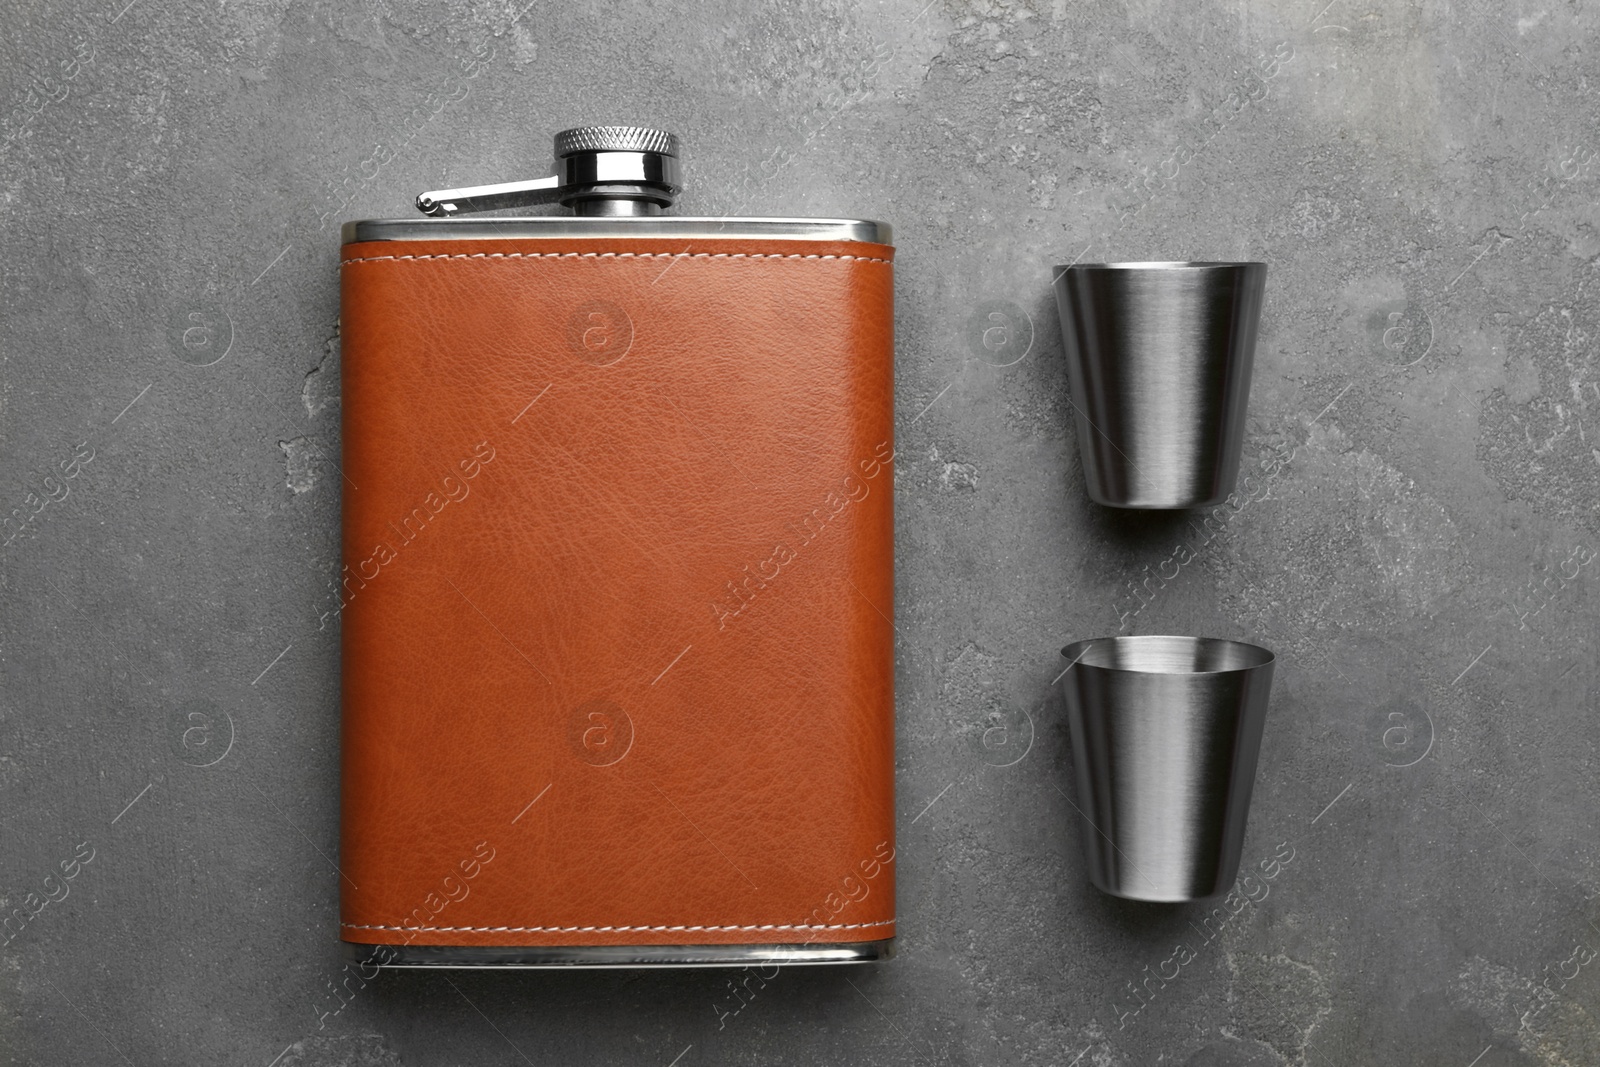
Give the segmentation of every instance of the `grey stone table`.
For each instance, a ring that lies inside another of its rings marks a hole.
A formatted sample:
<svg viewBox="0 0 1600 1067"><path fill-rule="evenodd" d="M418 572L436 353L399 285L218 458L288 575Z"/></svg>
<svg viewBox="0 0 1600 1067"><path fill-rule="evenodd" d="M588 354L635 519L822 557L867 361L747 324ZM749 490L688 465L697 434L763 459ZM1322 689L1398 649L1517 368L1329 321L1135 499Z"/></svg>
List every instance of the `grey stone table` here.
<svg viewBox="0 0 1600 1067"><path fill-rule="evenodd" d="M22 1064L560 1064L1555 1065L1600 1065L1600 866L1594 640L1600 612L1600 74L1595 5L1374 0L789 3L736 10L693 4L422 1L11 3L0 31L0 709L0 1062ZM861 216L892 221L898 234L899 958L873 969L789 971L736 997L724 972L386 975L341 1000L336 939L337 632L320 621L334 600L340 491L336 257L340 219L403 214L418 190L542 173L556 128L618 120L672 128L690 147L689 213ZM1122 631L1242 636L1281 654L1245 854L1258 888L1240 904L1175 909L1119 903L1089 888L1080 865L1066 730L1051 683L1067 640ZM1048 280L1057 262L1259 257L1272 265L1246 449L1251 491L1213 514L1117 515L1085 500Z"/></svg>

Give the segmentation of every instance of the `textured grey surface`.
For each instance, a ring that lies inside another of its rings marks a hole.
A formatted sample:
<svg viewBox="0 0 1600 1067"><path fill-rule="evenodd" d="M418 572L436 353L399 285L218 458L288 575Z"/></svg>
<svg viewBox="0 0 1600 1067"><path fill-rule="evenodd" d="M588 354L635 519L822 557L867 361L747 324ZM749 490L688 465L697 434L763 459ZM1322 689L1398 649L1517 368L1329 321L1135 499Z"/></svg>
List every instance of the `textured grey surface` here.
<svg viewBox="0 0 1600 1067"><path fill-rule="evenodd" d="M1593 2L1458 5L1371 0L1217 3L810 2L732 11L685 4L176 2L10 6L0 32L0 515L0 876L7 928L0 954L0 1062L36 1064L809 1064L1600 1065L1600 934L1595 625L1600 615L1600 286L1600 78ZM335 938L337 639L318 619L334 604L338 495L337 220L404 213L418 190L540 174L554 129L585 122L657 123L685 137L689 212L879 216L898 227L899 959L867 971L787 973L737 1003L723 973L384 976L343 1003ZM1247 637L1281 654L1245 857L1261 881L1237 914L1121 904L1095 894L1082 876L1062 709L1048 691L1063 643L1119 629ZM1256 490L1213 519L1112 514L1085 502L1048 283L1051 263L1098 259L1261 258L1272 264L1246 451Z"/></svg>

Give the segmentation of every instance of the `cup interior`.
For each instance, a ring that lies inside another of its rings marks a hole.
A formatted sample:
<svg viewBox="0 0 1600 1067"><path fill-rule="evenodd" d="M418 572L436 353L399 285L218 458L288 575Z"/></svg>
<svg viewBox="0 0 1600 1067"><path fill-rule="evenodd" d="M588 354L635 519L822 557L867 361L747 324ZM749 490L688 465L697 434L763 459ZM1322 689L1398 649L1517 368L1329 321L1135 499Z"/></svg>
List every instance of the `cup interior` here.
<svg viewBox="0 0 1600 1067"><path fill-rule="evenodd" d="M1091 639L1071 644L1062 650L1062 655L1074 664L1080 663L1096 668L1154 674L1206 674L1245 670L1273 662L1273 653L1258 646L1233 640L1187 636L1151 636L1123 636Z"/></svg>
<svg viewBox="0 0 1600 1067"><path fill-rule="evenodd" d="M1265 264L1258 261L1131 261L1119 262L1087 263L1055 266L1057 277L1070 271L1085 272L1112 271L1163 271L1209 269L1230 269L1260 267L1264 268Z"/></svg>

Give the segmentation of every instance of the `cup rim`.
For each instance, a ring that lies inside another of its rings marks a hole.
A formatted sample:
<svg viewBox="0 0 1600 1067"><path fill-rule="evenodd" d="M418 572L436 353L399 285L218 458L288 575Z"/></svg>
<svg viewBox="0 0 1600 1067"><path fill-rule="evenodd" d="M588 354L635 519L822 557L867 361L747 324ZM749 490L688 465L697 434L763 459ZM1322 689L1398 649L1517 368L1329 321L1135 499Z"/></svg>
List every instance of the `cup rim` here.
<svg viewBox="0 0 1600 1067"><path fill-rule="evenodd" d="M1267 264L1262 261L1125 261L1121 262L1080 263L1055 266L1058 273L1074 271L1125 270L1168 271L1198 269L1230 269L1256 267L1266 268Z"/></svg>
<svg viewBox="0 0 1600 1067"><path fill-rule="evenodd" d="M1173 677L1201 677L1239 673L1273 665L1276 659L1275 653L1261 646L1235 639L1173 634L1153 634L1149 635L1116 635L1080 640L1067 645L1061 651L1062 657L1071 661L1058 680L1079 663L1094 647L1120 644L1133 645L1178 641L1197 646L1206 645L1226 646L1245 655L1250 661L1241 666L1223 668L1215 670L1182 670L1150 669L1138 667L1113 667L1095 663L1084 664L1095 669L1117 673Z"/></svg>

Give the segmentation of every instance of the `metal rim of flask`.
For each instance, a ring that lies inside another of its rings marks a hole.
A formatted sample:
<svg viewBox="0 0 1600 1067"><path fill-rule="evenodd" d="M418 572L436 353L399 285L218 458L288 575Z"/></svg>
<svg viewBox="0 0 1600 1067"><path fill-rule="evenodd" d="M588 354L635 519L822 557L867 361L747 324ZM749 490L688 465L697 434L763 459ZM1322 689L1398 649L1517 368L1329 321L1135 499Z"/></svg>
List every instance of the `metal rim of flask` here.
<svg viewBox="0 0 1600 1067"><path fill-rule="evenodd" d="M842 943L672 945L627 946L449 946L387 945L343 942L344 957L350 962L389 968L528 969L689 968L753 966L758 965L823 965L860 964L888 960L894 956L894 938L875 941Z"/></svg>

